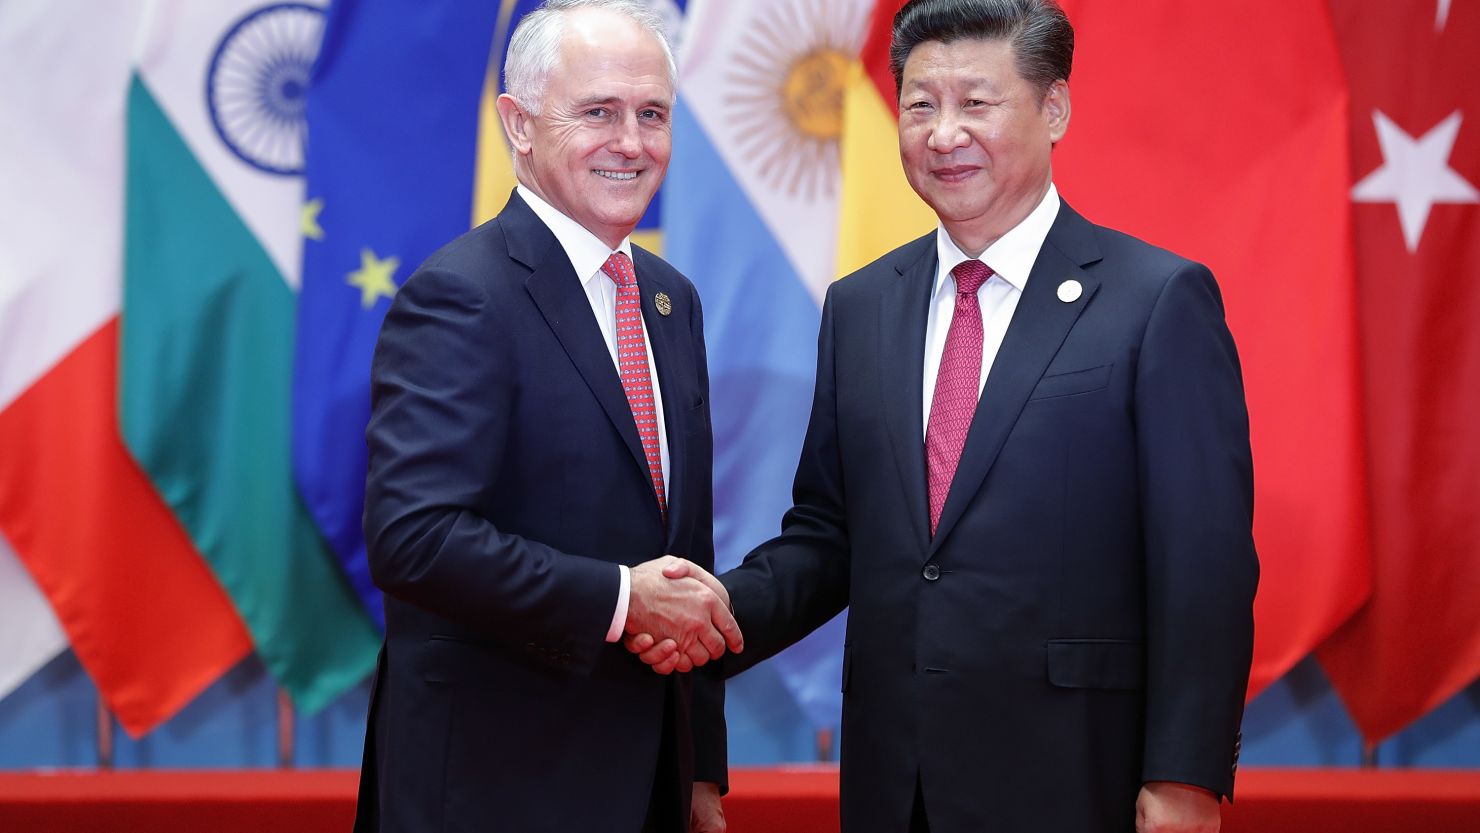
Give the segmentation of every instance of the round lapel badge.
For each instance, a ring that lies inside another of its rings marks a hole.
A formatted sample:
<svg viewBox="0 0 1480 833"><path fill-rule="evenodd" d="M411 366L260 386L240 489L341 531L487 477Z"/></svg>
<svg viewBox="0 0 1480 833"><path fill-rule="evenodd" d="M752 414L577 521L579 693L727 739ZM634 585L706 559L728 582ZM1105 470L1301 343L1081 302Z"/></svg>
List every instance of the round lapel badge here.
<svg viewBox="0 0 1480 833"><path fill-rule="evenodd" d="M670 297L664 292L658 292L654 298L654 304L658 312L663 316L667 316L671 314L673 308Z"/></svg>
<svg viewBox="0 0 1480 833"><path fill-rule="evenodd" d="M1072 303L1080 298L1083 292L1082 284L1076 280L1070 279L1063 282L1057 287L1057 296L1059 300L1065 303Z"/></svg>

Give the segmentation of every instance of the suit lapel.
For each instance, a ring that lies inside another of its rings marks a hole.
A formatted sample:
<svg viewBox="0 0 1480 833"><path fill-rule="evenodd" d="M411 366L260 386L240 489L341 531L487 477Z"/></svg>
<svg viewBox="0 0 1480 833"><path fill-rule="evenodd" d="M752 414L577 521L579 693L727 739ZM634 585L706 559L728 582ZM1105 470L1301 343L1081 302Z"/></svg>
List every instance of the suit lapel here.
<svg viewBox="0 0 1480 833"><path fill-rule="evenodd" d="M646 476L648 469L629 403L580 281L563 250L552 233L516 194L498 218L503 227L510 256L533 269L524 285L542 315L626 445L635 463Z"/></svg>
<svg viewBox="0 0 1480 833"><path fill-rule="evenodd" d="M661 269L654 263L655 257L633 246L633 259L642 302L642 312L648 335L650 359L656 367L662 399L663 417L669 454L667 491L669 551L673 549L673 539L680 531L680 512L687 509L684 499L688 484L684 483L687 427L685 421L688 412L690 385L687 381L697 378L678 337L686 332L690 312L677 306L687 295L669 282ZM660 292L666 294L672 307L670 315L659 314L655 299Z"/></svg>
<svg viewBox="0 0 1480 833"><path fill-rule="evenodd" d="M929 300L936 267L934 236L932 232L917 249L913 247L901 256L894 267L900 276L881 293L878 343L880 378L887 428L908 508L907 512L915 527L916 538L923 550L929 539L922 409L924 346Z"/></svg>
<svg viewBox="0 0 1480 833"><path fill-rule="evenodd" d="M1094 297L1100 283L1080 268L1099 259L1090 224L1064 203L1036 261L986 382L929 552L935 554L983 483L1026 402L1078 318ZM1056 293L1060 284L1069 279L1078 280L1084 289L1080 297L1069 304L1059 300Z"/></svg>

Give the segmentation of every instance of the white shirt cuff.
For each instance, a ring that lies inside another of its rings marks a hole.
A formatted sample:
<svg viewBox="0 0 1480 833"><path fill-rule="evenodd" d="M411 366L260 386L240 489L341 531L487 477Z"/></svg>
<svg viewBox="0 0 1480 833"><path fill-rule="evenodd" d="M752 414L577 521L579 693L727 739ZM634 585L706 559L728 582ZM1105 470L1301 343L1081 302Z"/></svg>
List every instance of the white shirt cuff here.
<svg viewBox="0 0 1480 833"><path fill-rule="evenodd" d="M620 579L619 593L613 618L606 635L605 642L612 643L619 641L623 635L629 606L630 594L630 569L625 565L619 565Z"/></svg>

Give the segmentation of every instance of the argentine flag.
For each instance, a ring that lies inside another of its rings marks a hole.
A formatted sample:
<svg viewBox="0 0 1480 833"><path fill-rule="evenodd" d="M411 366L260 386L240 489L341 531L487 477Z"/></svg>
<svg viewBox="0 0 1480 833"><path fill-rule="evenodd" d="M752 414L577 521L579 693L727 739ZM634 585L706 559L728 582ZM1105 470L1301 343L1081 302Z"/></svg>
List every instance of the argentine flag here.
<svg viewBox="0 0 1480 833"><path fill-rule="evenodd" d="M790 501L790 489L811 405L821 300L836 274L843 89L862 42L873 3L868 0L756 0L744 3L698 0L690 4L679 57L680 89L674 120L674 149L664 195L665 257L698 285L705 309L715 447L715 544L719 571L735 566L751 548L775 535ZM843 616L781 655L732 681L729 698L732 735L741 735L747 720L774 730L780 720L828 730L839 725ZM802 759L814 757L814 750L785 746L764 750L753 742L731 757Z"/></svg>

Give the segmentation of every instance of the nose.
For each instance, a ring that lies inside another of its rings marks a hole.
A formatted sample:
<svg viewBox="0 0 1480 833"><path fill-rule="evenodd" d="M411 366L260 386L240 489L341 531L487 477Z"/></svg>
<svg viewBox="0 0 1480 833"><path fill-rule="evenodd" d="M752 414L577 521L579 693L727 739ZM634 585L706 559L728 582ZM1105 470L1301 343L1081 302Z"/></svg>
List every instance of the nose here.
<svg viewBox="0 0 1480 833"><path fill-rule="evenodd" d="M944 154L965 146L969 143L969 139L961 124L961 120L954 108L942 107L937 112L930 128L927 145L931 150Z"/></svg>
<svg viewBox="0 0 1480 833"><path fill-rule="evenodd" d="M629 159L634 159L640 156L642 151L640 128L636 114L632 113L625 116L618 121L613 128L613 133L607 147L612 152Z"/></svg>

